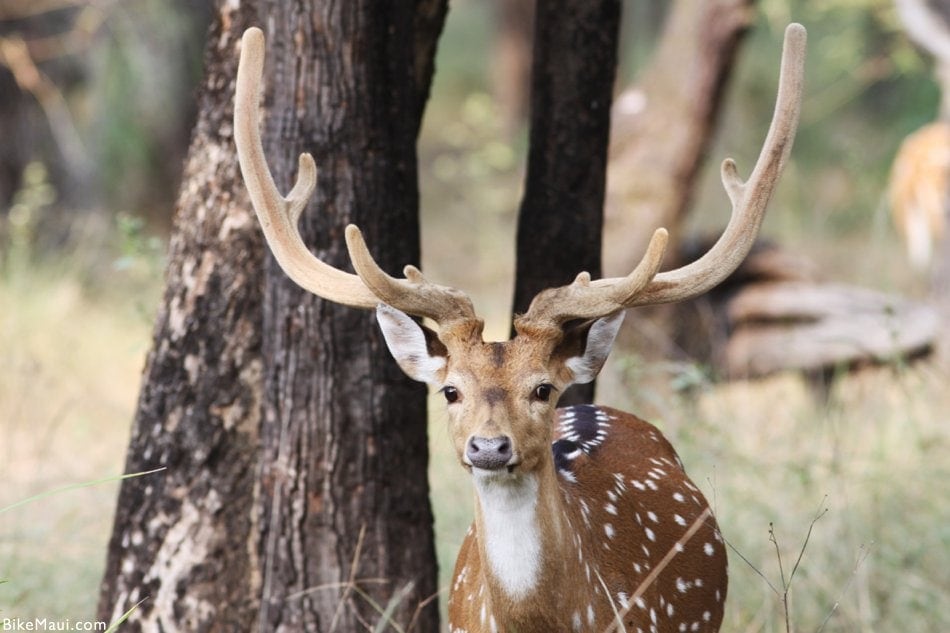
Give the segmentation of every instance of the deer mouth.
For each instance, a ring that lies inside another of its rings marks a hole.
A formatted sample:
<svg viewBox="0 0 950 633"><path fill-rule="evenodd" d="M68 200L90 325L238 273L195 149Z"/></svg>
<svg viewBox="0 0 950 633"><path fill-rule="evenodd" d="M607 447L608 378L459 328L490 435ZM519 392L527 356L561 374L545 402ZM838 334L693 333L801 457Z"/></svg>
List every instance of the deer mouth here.
<svg viewBox="0 0 950 633"><path fill-rule="evenodd" d="M465 464L466 469L474 476L481 479L490 480L509 479L519 474L520 467L522 464L521 460L513 458L510 462L492 467L481 467L470 464Z"/></svg>

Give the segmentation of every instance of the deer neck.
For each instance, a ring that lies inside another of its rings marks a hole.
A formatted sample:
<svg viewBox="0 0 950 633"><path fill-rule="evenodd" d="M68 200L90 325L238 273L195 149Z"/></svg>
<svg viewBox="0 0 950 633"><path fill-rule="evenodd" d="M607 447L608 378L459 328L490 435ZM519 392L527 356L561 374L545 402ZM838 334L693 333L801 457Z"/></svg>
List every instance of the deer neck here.
<svg viewBox="0 0 950 633"><path fill-rule="evenodd" d="M558 612L554 608L568 588L558 584L570 585L581 570L571 568L578 564L577 557L563 554L576 551L552 460L533 473L514 476L475 476L477 540L484 583L495 612L534 619L542 615Z"/></svg>

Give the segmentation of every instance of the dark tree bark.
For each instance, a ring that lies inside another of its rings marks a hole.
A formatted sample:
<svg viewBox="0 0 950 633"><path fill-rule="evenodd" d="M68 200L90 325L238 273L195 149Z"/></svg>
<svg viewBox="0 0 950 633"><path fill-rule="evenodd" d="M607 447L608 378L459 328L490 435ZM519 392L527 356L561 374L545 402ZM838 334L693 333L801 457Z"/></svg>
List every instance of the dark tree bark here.
<svg viewBox="0 0 950 633"><path fill-rule="evenodd" d="M391 617L405 627L415 615L417 631L437 631L438 614L435 600L415 614L416 606L435 592L436 571L428 493L424 388L403 378L381 344L370 315L324 303L294 288L269 260L240 177L232 137L233 92L240 37L246 26L269 27L263 138L276 181L285 188L292 181L298 151L312 151L321 169L318 192L302 222L304 235L326 261L343 266L342 229L348 221L360 222L383 267L419 261L415 140L432 73L432 57L445 13L445 0L393 2L383 9L369 2L325 3L226 2L220 1L206 49L206 74L199 98L199 113L176 211L163 304L158 315L127 457L127 473L165 466L166 471L122 482L100 599L99 618L112 620L145 597L122 630L172 631L327 630L336 616L337 630L359 630L358 618L378 620L379 616L352 590L341 596L353 565L358 587L384 606L395 596L402 601ZM358 584L362 578L383 578L384 583Z"/></svg>
<svg viewBox="0 0 950 633"><path fill-rule="evenodd" d="M419 603L436 593L432 519L428 500L425 386L408 380L389 358L371 314L332 304L301 291L273 262L269 265L264 319L265 379L266 396L261 481L262 579L264 587L260 619L261 630L326 631L335 617L338 631L361 630L360 620L380 619L367 600L350 591L340 612L340 590L314 589L347 580L352 565L356 579L385 579L360 585L380 606L401 595L392 619L407 625ZM279 182L289 189L300 151L311 151L320 170L317 192L302 225L303 238L315 245L322 260L340 268L349 265L341 230L350 221L362 227L379 264L393 274L419 258L418 200L415 143L431 73L416 64L430 68L431 48L405 46L413 38L415 1L393 2L384 8L369 0L321 4L275 21L276 32L268 34L271 98L264 143ZM438 615L436 600L423 611L422 630L436 630ZM440 24L443 4L428 3L431 19ZM292 50L305 50L302 61Z"/></svg>
<svg viewBox="0 0 950 633"><path fill-rule="evenodd" d="M557 3L537 3L531 102L531 130L525 189L518 220L514 312L523 313L535 294L544 288L570 283L579 271L588 271L596 278L601 271L600 253L612 90L616 68L620 10L620 0L570 0ZM593 384L573 389L560 399L562 404L593 399Z"/></svg>

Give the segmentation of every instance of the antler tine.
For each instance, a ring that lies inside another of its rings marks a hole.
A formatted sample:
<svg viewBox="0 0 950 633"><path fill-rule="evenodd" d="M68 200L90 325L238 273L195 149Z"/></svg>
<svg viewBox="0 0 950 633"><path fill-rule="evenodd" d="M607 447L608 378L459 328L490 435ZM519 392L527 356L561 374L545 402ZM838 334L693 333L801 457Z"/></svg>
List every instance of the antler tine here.
<svg viewBox="0 0 950 633"><path fill-rule="evenodd" d="M322 262L308 250L299 233L298 219L316 187L316 168L312 155L305 153L300 155L297 181L286 198L280 195L266 161L258 124L265 49L263 32L254 26L246 30L243 36L236 83L234 118L234 133L240 166L251 201L262 227L267 243L281 267L292 280L305 289L328 300L357 308L374 308L380 301L356 275L344 272Z"/></svg>
<svg viewBox="0 0 950 633"><path fill-rule="evenodd" d="M778 92L772 122L756 163L748 181L744 183L738 175L735 163L731 158L723 161L721 169L722 181L733 208L729 223L721 236L711 249L695 262L675 270L658 274L629 306L657 304L688 299L699 295L718 285L738 268L749 252L757 236L768 204L791 149L798 124L803 90L806 31L802 25L793 23L786 28L783 49Z"/></svg>
<svg viewBox="0 0 950 633"><path fill-rule="evenodd" d="M456 289L431 283L426 280L418 269L411 265L404 268L405 280L393 278L380 268L370 253L359 228L352 224L346 227L345 237L351 260L359 276L369 289L383 302L412 315L431 318L444 328L450 324L461 321L470 322L478 322L471 300L466 294Z"/></svg>

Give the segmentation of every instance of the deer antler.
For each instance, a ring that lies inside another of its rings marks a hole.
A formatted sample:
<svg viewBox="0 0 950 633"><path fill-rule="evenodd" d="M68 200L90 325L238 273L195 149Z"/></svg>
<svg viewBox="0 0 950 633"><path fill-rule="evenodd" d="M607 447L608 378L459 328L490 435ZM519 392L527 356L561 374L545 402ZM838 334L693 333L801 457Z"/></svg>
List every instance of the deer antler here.
<svg viewBox="0 0 950 633"><path fill-rule="evenodd" d="M312 293L332 301L359 308L373 308L379 302L356 275L341 271L320 261L308 250L299 233L298 220L316 186L316 166L310 153L300 154L297 180L287 197L280 196L266 161L258 125L260 97L265 50L263 32L257 28L249 28L243 34L236 84L234 116L234 133L241 170L252 202L271 250L282 269L296 283Z"/></svg>
<svg viewBox="0 0 950 633"><path fill-rule="evenodd" d="M748 182L741 181L733 159L725 159L721 167L722 180L733 207L730 221L715 245L697 261L672 271L656 274L642 281L641 272L657 270L666 240L662 229L655 233L645 256L634 272L627 277L603 279L591 282L589 276L584 272L570 285L543 291L535 297L527 313L518 319L518 323L535 322L563 323L569 320L597 318L630 307L679 301L697 296L716 286L732 273L746 257L756 238L767 206L792 146L800 111L804 70L806 31L800 24L791 24L786 28L776 106L768 134Z"/></svg>
<svg viewBox="0 0 950 633"><path fill-rule="evenodd" d="M406 279L395 279L383 272L369 254L358 228L352 225L346 228L347 245L359 276L339 270L321 261L308 250L299 233L298 220L316 186L316 168L312 155L305 153L300 155L297 181L286 198L279 194L267 164L258 126L260 97L265 49L263 32L257 28L249 28L243 35L235 92L234 132L240 166L252 202L271 250L284 272L301 287L325 299L357 308L375 308L381 301L415 316L429 317L441 325L460 320L477 321L471 301L460 291L427 282L415 267L407 266L405 270Z"/></svg>
<svg viewBox="0 0 950 633"><path fill-rule="evenodd" d="M360 231L356 225L347 226L345 235L350 258L360 278L379 300L412 315L431 318L445 328L448 324L463 321L478 321L470 298L463 292L450 287L438 285L427 281L415 266L408 265L403 269L406 279L400 280L390 276L382 270L371 256Z"/></svg>

